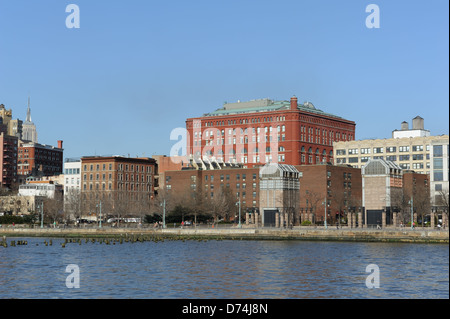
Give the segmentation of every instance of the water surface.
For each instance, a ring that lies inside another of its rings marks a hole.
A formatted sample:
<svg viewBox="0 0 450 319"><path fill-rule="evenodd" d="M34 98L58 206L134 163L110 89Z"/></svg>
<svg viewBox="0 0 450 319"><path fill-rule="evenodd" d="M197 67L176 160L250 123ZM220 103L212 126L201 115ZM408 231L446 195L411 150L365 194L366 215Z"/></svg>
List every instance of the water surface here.
<svg viewBox="0 0 450 319"><path fill-rule="evenodd" d="M113 244L87 243L68 243L65 248L60 247L63 239L52 239L54 245L44 246L44 238L26 238L28 245L4 248L0 246L0 298L142 298L161 299L166 298L225 299L274 298L278 299L295 298L337 298L341 299L390 298L449 298L449 252L448 245L431 244L357 243L289 241L184 241L174 241ZM70 288L66 287L66 279L70 274L66 272L66 267L71 264L78 265L80 272L80 288ZM371 274L366 272L366 268L370 263L379 266L380 287L371 289L366 287L366 278ZM7 238L8 243L21 238Z"/></svg>

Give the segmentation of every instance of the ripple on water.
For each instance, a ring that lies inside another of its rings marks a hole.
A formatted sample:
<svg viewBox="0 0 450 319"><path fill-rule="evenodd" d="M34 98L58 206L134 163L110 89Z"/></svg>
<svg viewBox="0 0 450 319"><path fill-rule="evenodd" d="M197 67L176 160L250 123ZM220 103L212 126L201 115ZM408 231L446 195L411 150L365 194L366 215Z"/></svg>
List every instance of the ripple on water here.
<svg viewBox="0 0 450 319"><path fill-rule="evenodd" d="M133 243L110 245L95 243L68 243L65 249L61 247L62 239L53 239L53 246L44 246L44 239L28 238L28 246L0 249L0 298L206 298L405 298L448 298L449 290L448 269L448 245L360 243L341 243L286 241L210 241L206 242L186 241L176 241ZM370 264L378 264L380 271L380 289L369 289L365 286L366 268ZM68 289L64 283L69 274L65 272L67 264L77 264L80 270L80 289Z"/></svg>

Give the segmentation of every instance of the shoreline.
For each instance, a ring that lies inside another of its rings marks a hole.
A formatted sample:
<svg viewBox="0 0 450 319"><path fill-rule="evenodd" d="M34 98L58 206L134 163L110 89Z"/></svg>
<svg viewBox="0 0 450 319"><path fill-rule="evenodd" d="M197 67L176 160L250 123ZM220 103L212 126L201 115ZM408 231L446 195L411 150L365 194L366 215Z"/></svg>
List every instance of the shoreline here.
<svg viewBox="0 0 450 319"><path fill-rule="evenodd" d="M449 244L449 230L429 230L417 228L413 230L407 229L402 230L394 229L377 230L373 229L323 229L303 227L291 229L267 228L183 228L152 229L148 228L106 228L68 228L64 229L52 228L35 229L25 228L0 228L0 237L34 237L79 238L123 238L128 236L146 238L144 237L176 239L231 240L293 240L316 241L355 242L380 242L403 243L426 243Z"/></svg>

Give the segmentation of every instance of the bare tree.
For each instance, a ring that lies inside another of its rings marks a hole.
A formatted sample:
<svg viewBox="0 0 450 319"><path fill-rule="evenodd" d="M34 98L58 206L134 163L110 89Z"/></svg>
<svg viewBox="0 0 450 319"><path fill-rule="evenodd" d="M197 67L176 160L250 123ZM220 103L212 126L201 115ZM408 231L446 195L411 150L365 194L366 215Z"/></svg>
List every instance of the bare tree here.
<svg viewBox="0 0 450 319"><path fill-rule="evenodd" d="M285 213L287 213L288 220L290 225L287 226L293 226L294 224L298 224L299 220L299 218L300 192L298 189L285 189L287 190L283 190L283 209Z"/></svg>
<svg viewBox="0 0 450 319"><path fill-rule="evenodd" d="M420 217L422 227L424 227L424 220L426 215L428 215L431 210L430 193L428 188L422 190L414 193L414 209Z"/></svg>
<svg viewBox="0 0 450 319"><path fill-rule="evenodd" d="M177 200L175 195L172 192L165 189L160 189L157 194L153 199L150 204L150 210L151 214L159 216L162 221L164 213L165 211L166 216L175 208L177 204Z"/></svg>
<svg viewBox="0 0 450 319"><path fill-rule="evenodd" d="M43 200L44 206L44 216L47 216L54 224L57 220L59 222L63 221L64 217L63 202L63 197L62 193L58 192L56 192L53 198L46 198Z"/></svg>
<svg viewBox="0 0 450 319"><path fill-rule="evenodd" d="M224 219L228 219L231 212L235 211L237 199L230 188L221 188L220 190L215 192L213 197L206 196L204 204L204 211L210 213L213 217L215 222L222 218ZM241 206L242 211L246 211L246 207Z"/></svg>
<svg viewBox="0 0 450 319"><path fill-rule="evenodd" d="M405 195L405 194L402 188L391 188L390 198L391 200L391 206L393 210L398 212L398 219L404 224L406 224L410 219L410 196Z"/></svg>
<svg viewBox="0 0 450 319"><path fill-rule="evenodd" d="M64 198L64 210L68 220L74 219L75 220L81 218L82 211L81 208L82 207L81 202L82 204L81 197L81 192L79 189L71 188L65 193Z"/></svg>
<svg viewBox="0 0 450 319"><path fill-rule="evenodd" d="M318 211L319 205L323 202L324 198L318 193L310 190L305 190L305 192L306 208L308 211L308 207L313 213L313 216L317 217L319 215Z"/></svg>
<svg viewBox="0 0 450 319"><path fill-rule="evenodd" d="M442 214L447 218L445 218L448 222L449 214L449 203L450 205L449 198L449 194L448 190L441 190L443 191L439 191L435 198L435 205L436 205L442 209Z"/></svg>

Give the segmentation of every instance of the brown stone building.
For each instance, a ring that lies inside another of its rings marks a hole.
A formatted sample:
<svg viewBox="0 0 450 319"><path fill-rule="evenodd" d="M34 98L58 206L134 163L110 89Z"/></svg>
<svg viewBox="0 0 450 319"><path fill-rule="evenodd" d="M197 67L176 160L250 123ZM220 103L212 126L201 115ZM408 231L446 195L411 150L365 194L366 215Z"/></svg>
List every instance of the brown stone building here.
<svg viewBox="0 0 450 319"><path fill-rule="evenodd" d="M109 215L123 216L124 215L135 215L149 213L149 203L158 187L156 178L157 174L157 169L156 160L151 158L130 158L118 156L112 156L106 157L98 156L81 158L81 197L83 204L83 214L97 214L100 210L100 201L103 209L102 217Z"/></svg>

